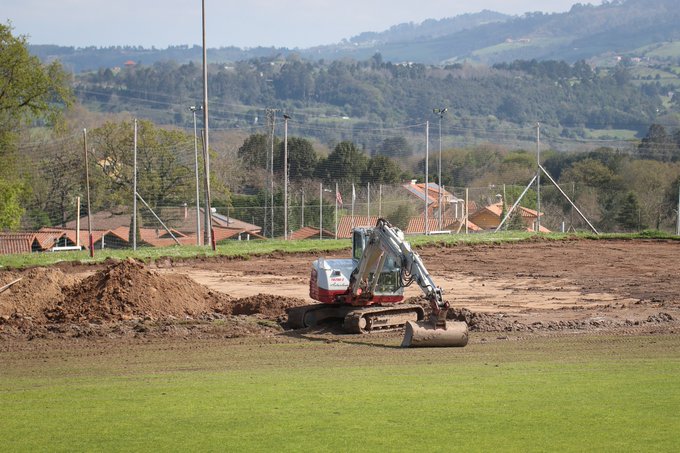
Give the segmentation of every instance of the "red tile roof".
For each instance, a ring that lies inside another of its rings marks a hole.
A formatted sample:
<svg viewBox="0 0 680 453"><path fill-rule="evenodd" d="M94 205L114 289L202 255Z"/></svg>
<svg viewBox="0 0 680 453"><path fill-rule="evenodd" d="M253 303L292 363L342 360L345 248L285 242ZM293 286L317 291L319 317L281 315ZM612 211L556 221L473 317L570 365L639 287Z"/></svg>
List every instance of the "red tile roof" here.
<svg viewBox="0 0 680 453"><path fill-rule="evenodd" d="M352 227L373 227L377 224L378 216L359 216L355 215L353 221L351 215L347 216L342 216L339 220L338 230L337 235L338 238L352 238Z"/></svg>
<svg viewBox="0 0 680 453"><path fill-rule="evenodd" d="M30 253L32 250L32 244L35 237L35 233L0 233L0 254L9 254Z"/></svg>
<svg viewBox="0 0 680 453"><path fill-rule="evenodd" d="M411 217L408 226L404 232L406 234L423 234L424 232L425 221L424 216ZM442 219L442 226L441 230L445 231L448 230L454 232L458 232L461 221L451 217L446 217ZM428 232L439 231L439 222L436 216L434 218L430 216L428 219ZM468 230L473 231L479 231L482 229L468 220ZM464 232L464 223L460 230Z"/></svg>
<svg viewBox="0 0 680 453"><path fill-rule="evenodd" d="M308 226L300 229L291 233L290 239L294 240L307 239L319 239L320 235L320 229ZM324 229L322 233L323 238L330 239L335 238L335 233Z"/></svg>

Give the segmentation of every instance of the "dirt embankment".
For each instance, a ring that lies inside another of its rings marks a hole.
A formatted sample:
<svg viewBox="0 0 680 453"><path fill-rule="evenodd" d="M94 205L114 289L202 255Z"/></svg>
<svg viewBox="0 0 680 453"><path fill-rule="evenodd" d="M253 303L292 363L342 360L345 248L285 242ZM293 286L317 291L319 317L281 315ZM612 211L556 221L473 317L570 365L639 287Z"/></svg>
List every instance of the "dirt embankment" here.
<svg viewBox="0 0 680 453"><path fill-rule="evenodd" d="M220 336L235 336L270 333L277 330L277 323L284 321L286 308L307 303L301 299L264 294L238 299L199 284L183 274L161 274L134 260L111 263L106 268L80 280L57 269L37 268L21 273L12 271L1 275L0 283L5 284L16 279L22 279L0 295L0 336L44 336L51 333L83 335L167 332L185 331L196 329L208 332L211 326L216 328ZM250 320L244 320L242 315L249 315Z"/></svg>

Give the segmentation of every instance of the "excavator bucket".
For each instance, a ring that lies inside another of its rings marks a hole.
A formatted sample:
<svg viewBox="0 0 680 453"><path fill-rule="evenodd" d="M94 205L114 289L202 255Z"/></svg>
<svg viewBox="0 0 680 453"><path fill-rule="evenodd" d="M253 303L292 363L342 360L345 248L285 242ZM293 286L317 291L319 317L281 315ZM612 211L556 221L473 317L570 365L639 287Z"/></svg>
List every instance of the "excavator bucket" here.
<svg viewBox="0 0 680 453"><path fill-rule="evenodd" d="M405 335L402 342L401 347L464 347L468 342L468 325L464 322L448 321L442 326L437 326L430 320L422 321L408 321L405 325Z"/></svg>

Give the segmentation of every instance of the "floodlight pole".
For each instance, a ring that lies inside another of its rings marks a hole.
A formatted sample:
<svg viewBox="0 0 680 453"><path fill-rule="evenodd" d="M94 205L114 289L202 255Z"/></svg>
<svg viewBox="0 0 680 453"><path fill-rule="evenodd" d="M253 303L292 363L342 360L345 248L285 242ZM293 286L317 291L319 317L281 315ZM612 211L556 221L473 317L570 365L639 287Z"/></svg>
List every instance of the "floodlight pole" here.
<svg viewBox="0 0 680 453"><path fill-rule="evenodd" d="M133 207L132 238L133 250L137 250L137 182L137 136L138 128L137 120L135 117L134 122L133 159Z"/></svg>
<svg viewBox="0 0 680 453"><path fill-rule="evenodd" d="M541 176L540 151L540 122L536 122L537 152L537 173L536 177L537 189L537 211L536 232L540 232L541 219L541 196L540 192Z"/></svg>
<svg viewBox="0 0 680 453"><path fill-rule="evenodd" d="M212 212L210 196L210 166L209 143L208 86L207 51L206 42L206 23L205 0L202 0L202 35L203 57L203 107L204 135L203 139L205 167L206 205L206 220L205 224L206 236L206 241L210 244L213 251L217 249L212 229Z"/></svg>
<svg viewBox="0 0 680 453"><path fill-rule="evenodd" d="M429 119L426 123L426 146L425 169L425 174L424 195L425 207L424 218L425 222L424 229L424 233L426 236L429 232L429 225L428 208L429 190L428 186L429 176Z"/></svg>
<svg viewBox="0 0 680 453"><path fill-rule="evenodd" d="M288 172L288 120L291 118L285 114L283 115L284 121L284 163L283 161L284 169L284 240L288 240Z"/></svg>
<svg viewBox="0 0 680 453"><path fill-rule="evenodd" d="M442 212L442 120L444 115L448 109L446 108L434 108L432 112L439 116L439 145L438 168L438 207L439 211L438 216L438 228L440 231L443 229L442 220L443 213Z"/></svg>
<svg viewBox="0 0 680 453"><path fill-rule="evenodd" d="M201 245L201 235L200 212L199 185L198 153L197 123L196 118L196 112L203 109L202 106L191 106L190 109L193 115L194 139L195 167L195 174L196 196L196 245L199 246Z"/></svg>

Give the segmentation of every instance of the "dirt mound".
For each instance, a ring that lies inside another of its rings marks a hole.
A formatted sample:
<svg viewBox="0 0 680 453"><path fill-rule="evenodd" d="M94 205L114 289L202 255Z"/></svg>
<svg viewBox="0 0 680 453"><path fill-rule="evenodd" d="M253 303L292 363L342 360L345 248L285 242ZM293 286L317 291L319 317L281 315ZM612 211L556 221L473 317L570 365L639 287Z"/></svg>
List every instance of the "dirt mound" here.
<svg viewBox="0 0 680 453"><path fill-rule="evenodd" d="M145 267L143 263L130 259L113 264L76 284L64 289L64 297L53 309L47 310L46 315L51 322L79 322L104 323L140 319L150 320L195 318L213 311L214 306L227 302L231 299L224 294L213 292L183 275L163 276Z"/></svg>
<svg viewBox="0 0 680 453"><path fill-rule="evenodd" d="M71 285L78 280L74 277L64 274L61 270L52 268L34 268L23 272L9 272L0 274L0 287L19 278L22 279L0 295L0 318L5 320L14 319L26 319L37 322L46 322L44 311L54 307L64 299L63 287Z"/></svg>
<svg viewBox="0 0 680 453"><path fill-rule="evenodd" d="M248 315L259 314L271 319L276 319L285 316L287 308L304 305L310 303L300 298L287 297L268 294L259 294L257 295L243 298L235 300L231 305L230 314L237 315Z"/></svg>

